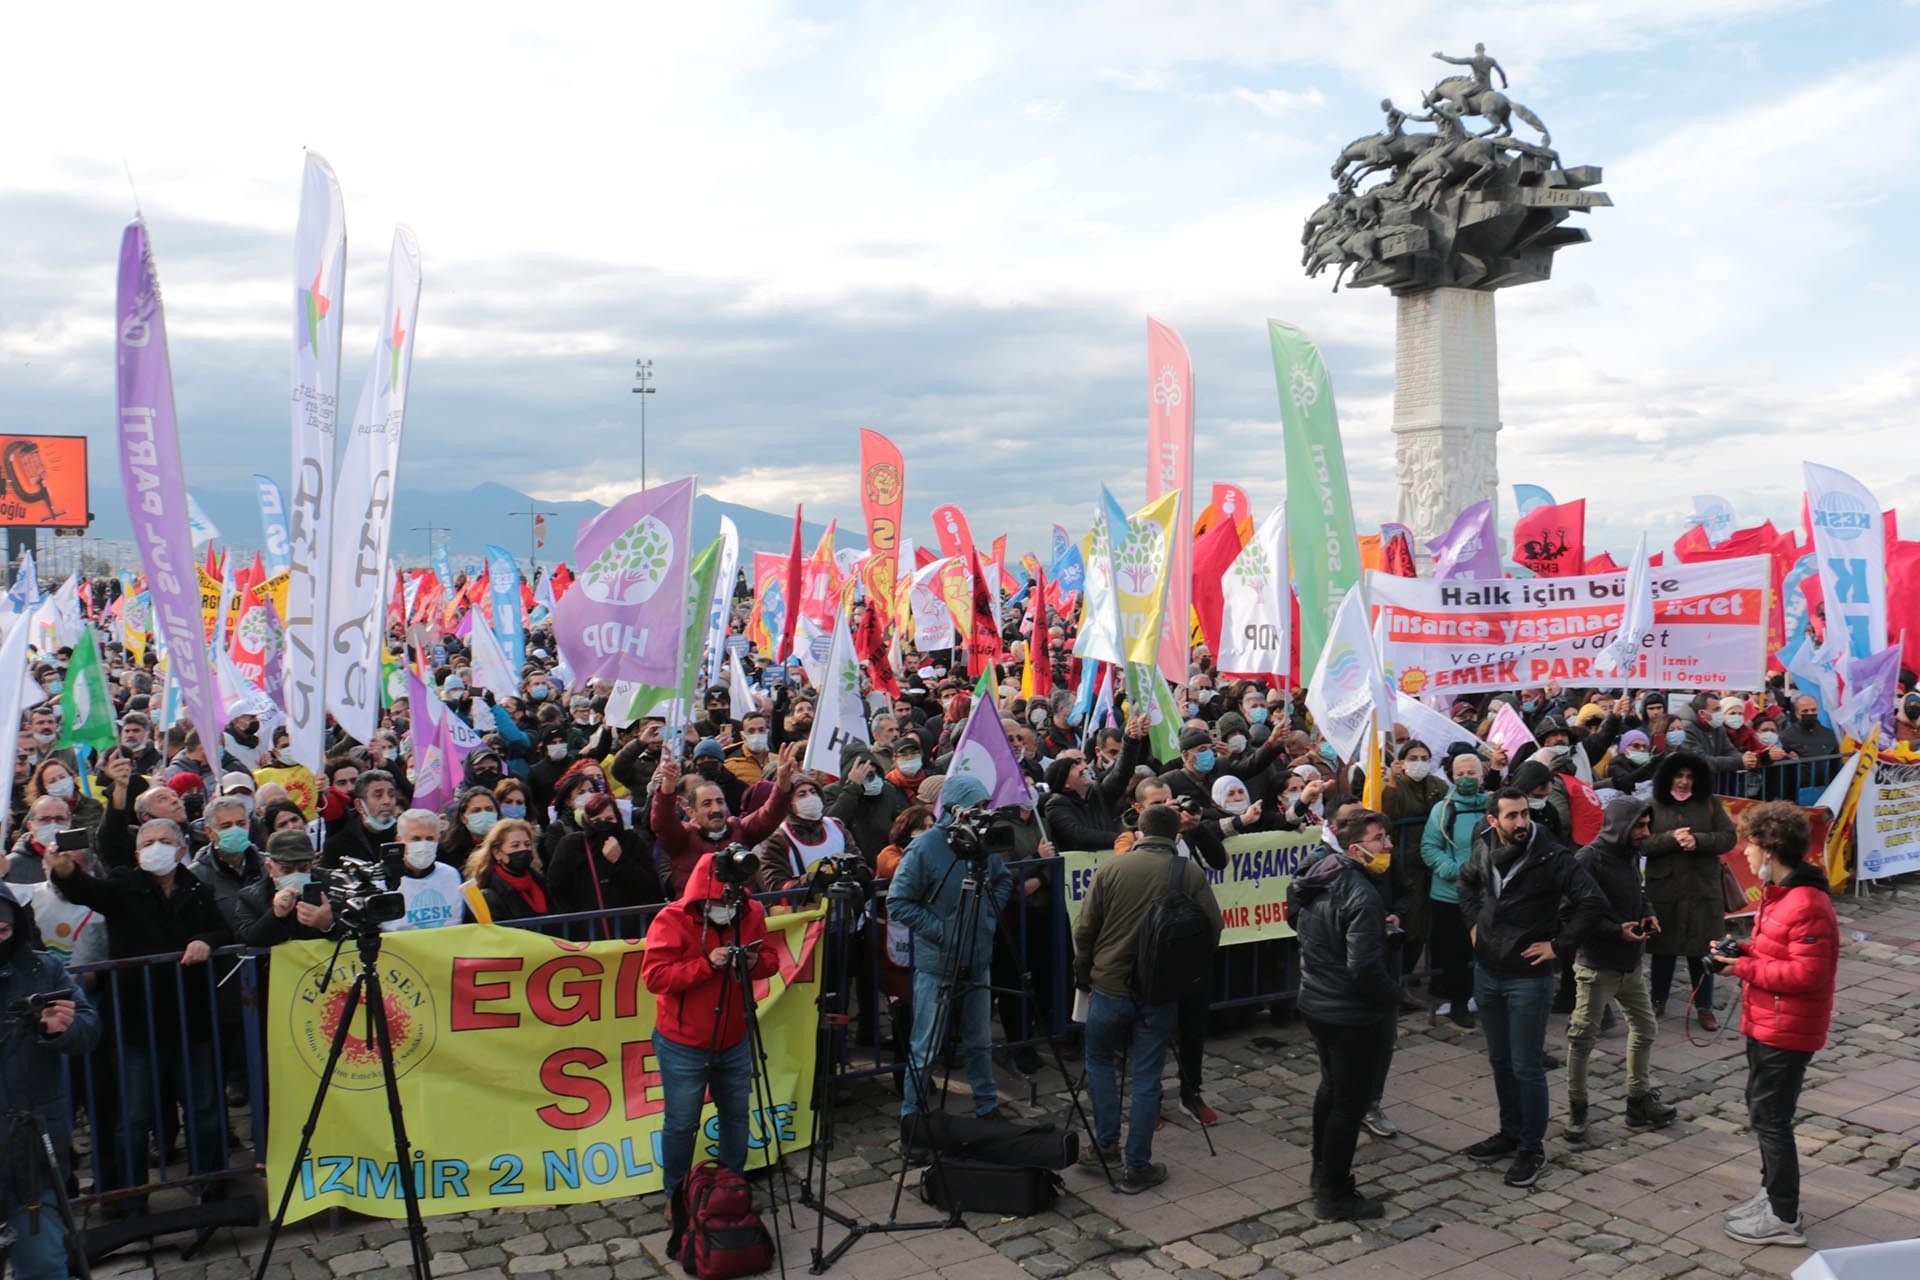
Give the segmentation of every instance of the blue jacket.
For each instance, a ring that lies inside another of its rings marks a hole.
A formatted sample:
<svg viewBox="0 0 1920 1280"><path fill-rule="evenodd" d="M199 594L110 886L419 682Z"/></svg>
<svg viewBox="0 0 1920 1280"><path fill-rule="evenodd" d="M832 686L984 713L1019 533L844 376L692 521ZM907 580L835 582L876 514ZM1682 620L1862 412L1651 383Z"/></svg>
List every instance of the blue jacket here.
<svg viewBox="0 0 1920 1280"><path fill-rule="evenodd" d="M1457 876L1473 853L1473 835L1485 823L1488 799L1484 789L1472 797L1462 797L1451 786L1445 798L1430 812L1421 843L1422 858L1432 873L1430 897L1433 901L1458 903Z"/></svg>
<svg viewBox="0 0 1920 1280"><path fill-rule="evenodd" d="M66 1069L60 1055L85 1055L95 1048L102 1033L98 1013L56 956L32 948L31 912L23 907L15 910L15 935L19 941L9 962L0 969L0 1009L26 995L72 987L75 1012L71 1026L56 1039L22 1039L10 1033L0 1040L0 1096L7 1112L31 1108L38 1112L49 1133L55 1152L64 1165L72 1145ZM34 1157L27 1146L31 1130L15 1127L5 1114L0 1114L0 1156L16 1200L27 1192L26 1173Z"/></svg>
<svg viewBox="0 0 1920 1280"><path fill-rule="evenodd" d="M913 932L915 972L944 973L957 950L961 972L970 972L984 979L991 960L998 917L1014 890L1011 874L997 853L988 860L989 901L981 903L971 939L956 937L967 863L956 856L945 834L952 826L954 809L979 805L989 797L985 786L969 775L948 776L941 788L942 816L934 826L909 842L890 884L887 901L888 920L909 928Z"/></svg>

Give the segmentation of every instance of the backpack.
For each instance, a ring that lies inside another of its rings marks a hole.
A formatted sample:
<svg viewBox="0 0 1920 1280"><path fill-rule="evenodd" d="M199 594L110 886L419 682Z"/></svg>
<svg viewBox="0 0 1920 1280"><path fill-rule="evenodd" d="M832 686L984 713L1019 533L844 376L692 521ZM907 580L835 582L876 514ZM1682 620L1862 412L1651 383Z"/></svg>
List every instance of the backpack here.
<svg viewBox="0 0 1920 1280"><path fill-rule="evenodd" d="M676 1190L671 1208L672 1229L667 1256L678 1258L687 1274L702 1280L727 1280L769 1271L774 1261L773 1241L761 1218L753 1210L751 1190L741 1174L710 1159L692 1169Z"/></svg>
<svg viewBox="0 0 1920 1280"><path fill-rule="evenodd" d="M1215 940L1210 918L1181 885L1188 861L1175 854L1171 859L1166 890L1150 907L1135 936L1135 952L1129 987L1135 998L1150 1006L1178 1001L1207 982Z"/></svg>

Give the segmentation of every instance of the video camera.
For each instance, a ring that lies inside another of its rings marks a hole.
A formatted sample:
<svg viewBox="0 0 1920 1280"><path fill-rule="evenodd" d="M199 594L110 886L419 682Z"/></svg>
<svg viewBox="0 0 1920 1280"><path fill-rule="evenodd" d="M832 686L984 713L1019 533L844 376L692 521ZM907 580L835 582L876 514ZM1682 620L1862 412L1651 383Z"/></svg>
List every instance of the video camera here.
<svg viewBox="0 0 1920 1280"><path fill-rule="evenodd" d="M72 1001L76 995L70 987L57 990L33 993L19 997L9 1003L5 1017L5 1031L8 1036L24 1040L42 1039L41 1016L51 1004L60 1001Z"/></svg>
<svg viewBox="0 0 1920 1280"><path fill-rule="evenodd" d="M715 879L726 887L743 889L750 884L759 866L759 861L753 851L738 842L733 842L711 854L712 871Z"/></svg>
<svg viewBox="0 0 1920 1280"><path fill-rule="evenodd" d="M398 855L402 845L383 846L383 861L379 863L344 856L335 867L323 868L316 865L304 895L307 901L317 906L322 897L330 905L334 915L356 933L377 932L384 923L405 918L407 909L405 896L392 887L398 883Z"/></svg>
<svg viewBox="0 0 1920 1280"><path fill-rule="evenodd" d="M947 842L957 856L969 862L982 864L994 854L1007 855L1015 851L1017 839L1014 817L1017 807L988 808L982 806L953 810L954 821L947 833Z"/></svg>

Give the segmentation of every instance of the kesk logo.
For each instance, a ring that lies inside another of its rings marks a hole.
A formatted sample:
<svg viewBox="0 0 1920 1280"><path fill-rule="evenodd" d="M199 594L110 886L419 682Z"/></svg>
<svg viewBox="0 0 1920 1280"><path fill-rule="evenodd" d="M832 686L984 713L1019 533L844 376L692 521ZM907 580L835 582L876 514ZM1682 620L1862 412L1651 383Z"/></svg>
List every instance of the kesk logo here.
<svg viewBox="0 0 1920 1280"><path fill-rule="evenodd" d="M1842 541L1851 541L1866 533L1871 527L1874 513L1852 495L1841 491L1828 491L1812 506L1812 524L1815 529L1825 528Z"/></svg>
<svg viewBox="0 0 1920 1280"><path fill-rule="evenodd" d="M361 968L358 958L342 955L338 960L316 962L296 980L287 1028L293 1049L318 1078L324 1070L333 1040L345 1014L349 991ZM380 975L396 1077L402 1077L430 1056L437 1039L437 1014L429 985L417 969L390 950L382 954ZM371 1090L383 1087L382 1068L376 1048L367 1038L366 1009L357 1007L333 1077L334 1086L355 1090Z"/></svg>

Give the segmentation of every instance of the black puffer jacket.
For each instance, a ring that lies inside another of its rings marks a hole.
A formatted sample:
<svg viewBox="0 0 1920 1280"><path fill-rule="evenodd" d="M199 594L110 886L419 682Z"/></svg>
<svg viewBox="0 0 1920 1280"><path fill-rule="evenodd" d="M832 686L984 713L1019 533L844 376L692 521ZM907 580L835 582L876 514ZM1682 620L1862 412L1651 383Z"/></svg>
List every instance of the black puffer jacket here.
<svg viewBox="0 0 1920 1280"><path fill-rule="evenodd" d="M1629 843L1629 833L1650 807L1644 800L1621 796L1607 804L1599 837L1576 854L1576 862L1591 879L1607 904L1595 929L1579 947L1578 961L1594 969L1628 973L1639 968L1646 944L1627 940L1620 934L1622 924L1645 919L1654 913L1639 873L1638 852Z"/></svg>
<svg viewBox="0 0 1920 1280"><path fill-rule="evenodd" d="M1556 956L1572 955L1591 933L1605 907L1605 899L1565 846L1538 823L1531 823L1523 853L1506 869L1503 886L1496 893L1494 853L1501 838L1496 827L1486 826L1473 837L1473 851L1457 877L1460 913L1469 927L1478 929L1474 950L1475 961L1492 972L1509 977L1556 974L1553 964L1536 965L1522 955L1526 948L1540 941L1551 942Z"/></svg>
<svg viewBox="0 0 1920 1280"><path fill-rule="evenodd" d="M1303 1016L1343 1025L1364 1025L1397 1016L1400 992L1389 955L1385 905L1377 882L1348 855L1329 852L1291 883L1289 916L1299 940L1301 974L1297 1008Z"/></svg>

